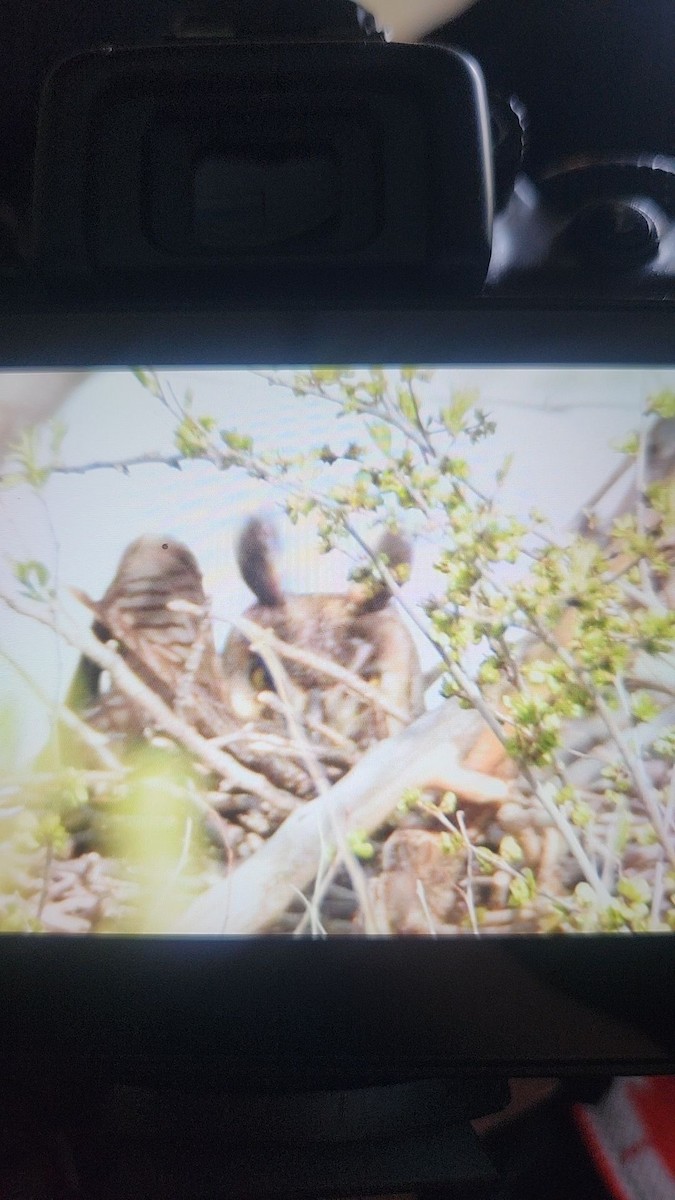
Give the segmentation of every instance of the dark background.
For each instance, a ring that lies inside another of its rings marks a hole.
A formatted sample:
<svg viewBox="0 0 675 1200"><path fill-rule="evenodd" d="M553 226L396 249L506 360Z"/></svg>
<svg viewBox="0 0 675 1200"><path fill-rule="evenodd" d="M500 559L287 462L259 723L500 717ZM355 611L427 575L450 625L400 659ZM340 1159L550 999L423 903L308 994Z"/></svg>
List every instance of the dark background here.
<svg viewBox="0 0 675 1200"><path fill-rule="evenodd" d="M572 152L612 150L675 153L675 72L672 67L675 38L675 5L669 0L519 0L480 0L472 9L437 32L429 40L443 40L469 50L479 59L491 88L519 95L530 111L529 164L533 171ZM4 0L0 20L0 194L23 207L30 182L30 162L40 87L50 67L73 52L109 42L119 44L158 40L168 34L180 0L11 0Z"/></svg>

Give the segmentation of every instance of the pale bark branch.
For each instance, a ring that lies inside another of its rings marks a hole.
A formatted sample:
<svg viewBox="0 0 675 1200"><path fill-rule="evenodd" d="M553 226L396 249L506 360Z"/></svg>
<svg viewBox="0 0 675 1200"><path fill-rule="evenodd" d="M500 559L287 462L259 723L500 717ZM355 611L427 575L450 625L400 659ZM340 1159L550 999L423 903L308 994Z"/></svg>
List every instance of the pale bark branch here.
<svg viewBox="0 0 675 1200"><path fill-rule="evenodd" d="M353 672L304 647L298 647L282 640L273 632L243 616L238 618L226 618L214 612L213 619L236 629L248 639L253 650L260 649L262 657L267 647L281 658L304 666L328 679L341 683L348 689L403 724L409 723L410 714L394 704L376 688L366 682ZM201 616L204 610L191 602L177 600L170 602L168 606L172 611L188 612ZM429 684L425 681L427 688L440 677L442 672L431 675Z"/></svg>
<svg viewBox="0 0 675 1200"><path fill-rule="evenodd" d="M32 678L3 647L0 655L8 665L12 668L38 700L54 717L77 737L82 744L93 753L103 767L111 771L122 771L122 764L108 745L105 735L93 729L70 709L63 705L54 705L46 694Z"/></svg>
<svg viewBox="0 0 675 1200"><path fill-rule="evenodd" d="M293 708L290 682L276 650L261 638L255 644L269 672L282 705L291 740L297 748L319 795L325 795L330 789L330 784L302 725ZM339 822L331 820L330 829L336 843L338 859L344 863L360 904L366 933L378 932L373 914L364 871L351 849ZM320 925L319 896L322 884L321 873L317 873L313 899L311 904L312 932L317 933ZM330 870L330 864L326 864L326 870Z"/></svg>
<svg viewBox="0 0 675 1200"><path fill-rule="evenodd" d="M570 524L570 532L583 533L587 532L594 508L623 477L634 463L636 457L626 455L611 473L586 502Z"/></svg>
<svg viewBox="0 0 675 1200"><path fill-rule="evenodd" d="M314 881L320 860L322 829L335 823L346 838L359 830L370 835L382 827L408 789L424 786L427 780L444 780L445 789L475 802L501 804L512 794L508 783L462 768L460 763L482 730L480 717L449 702L424 716L396 736L371 748L353 770L326 794L298 808L258 852L200 897L185 914L177 932L205 934L242 934L262 932L280 918L294 898Z"/></svg>
<svg viewBox="0 0 675 1200"><path fill-rule="evenodd" d="M60 475L81 475L100 470L112 470L125 474L134 467L149 465L161 465L180 470L183 465L190 460L189 456L179 454L165 455L149 452L141 455L115 460L94 460L87 463L66 465L58 464L49 468L51 474Z"/></svg>
<svg viewBox="0 0 675 1200"><path fill-rule="evenodd" d="M382 578L387 585L395 600L437 650L446 665L448 672L476 712L501 744L509 758L508 739L504 731L500 714L489 705L478 687L436 641L402 593L402 589L389 569L380 562L350 523L345 520L345 527L373 560ZM603 885L599 875L571 824L558 808L545 786L542 786L533 768L528 763L520 763L519 768L522 776L564 838L567 845L587 880L595 890L599 900L606 906L611 902L611 897Z"/></svg>
<svg viewBox="0 0 675 1200"><path fill-rule="evenodd" d="M57 620L47 605L30 604L1 592L0 599L12 610L47 627L109 674L115 684L133 704L137 705L157 727L187 749L201 763L219 776L229 785L250 793L266 803L273 811L286 815L295 805L295 799L274 786L263 776L245 767L229 755L214 746L182 719L130 669L119 654L110 646L99 641L90 630L81 629L68 619Z"/></svg>
<svg viewBox="0 0 675 1200"><path fill-rule="evenodd" d="M253 649L260 648L262 654L267 645L282 658L302 665L329 679L342 683L345 687L403 724L409 723L410 714L401 709L375 688L345 668L324 658L305 648L296 647L279 639L276 635L244 617L226 622L241 631L249 640ZM215 620L225 620L216 616Z"/></svg>

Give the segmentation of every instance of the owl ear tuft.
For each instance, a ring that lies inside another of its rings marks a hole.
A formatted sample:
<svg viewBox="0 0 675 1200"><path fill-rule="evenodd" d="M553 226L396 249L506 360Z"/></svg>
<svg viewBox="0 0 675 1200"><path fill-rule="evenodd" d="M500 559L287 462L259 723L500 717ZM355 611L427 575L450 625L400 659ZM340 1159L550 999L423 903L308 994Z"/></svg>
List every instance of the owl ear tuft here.
<svg viewBox="0 0 675 1200"><path fill-rule="evenodd" d="M243 579L261 604L267 607L277 607L284 604L285 598L280 576L279 567L280 544L276 527L269 517L257 516L250 519L244 527L238 539L236 551L237 562Z"/></svg>

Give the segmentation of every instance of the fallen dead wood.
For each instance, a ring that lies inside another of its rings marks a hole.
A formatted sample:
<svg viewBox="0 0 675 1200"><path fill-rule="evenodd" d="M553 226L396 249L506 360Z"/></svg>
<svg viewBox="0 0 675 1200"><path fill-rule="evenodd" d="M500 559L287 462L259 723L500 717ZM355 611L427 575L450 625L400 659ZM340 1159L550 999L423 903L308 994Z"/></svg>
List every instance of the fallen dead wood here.
<svg viewBox="0 0 675 1200"><path fill-rule="evenodd" d="M463 799L474 803L501 804L509 798L510 788L506 782L467 770L460 764L483 728L481 717L450 702L427 714L393 738L375 745L353 770L324 795L298 808L256 854L203 894L185 913L176 932L207 935L250 934L264 931L281 917L295 897L313 882L321 856L322 841L332 843L335 825L348 837L358 830L370 835L383 825L408 789L440 784Z"/></svg>

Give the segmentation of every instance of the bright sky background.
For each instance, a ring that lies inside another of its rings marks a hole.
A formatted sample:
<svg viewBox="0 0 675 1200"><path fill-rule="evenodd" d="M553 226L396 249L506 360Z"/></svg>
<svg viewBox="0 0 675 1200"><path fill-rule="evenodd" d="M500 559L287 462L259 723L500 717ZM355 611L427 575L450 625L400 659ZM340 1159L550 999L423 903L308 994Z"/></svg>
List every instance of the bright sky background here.
<svg viewBox="0 0 675 1200"><path fill-rule="evenodd" d="M159 464L134 468L128 476L111 470L52 477L38 497L26 488L0 491L0 546L5 559L44 561L63 590L75 585L97 599L103 594L128 543L144 531L171 535L187 542L199 560L215 612L225 617L239 615L253 599L234 568L233 541L247 514L271 503L270 489L238 472L220 473L206 463L191 463L179 472ZM638 425L646 396L675 382L675 369L454 369L437 372L427 392L431 406L447 403L454 389L477 388L481 404L497 420L497 435L470 451L477 478L488 484L508 453L514 453L513 467L502 492L504 509L524 515L535 504L561 529L618 462L612 446ZM351 427L327 404L295 398L288 389L270 386L251 372L226 370L159 372L180 399L189 386L194 395L193 413L215 415L219 425L253 435L258 447L292 452L328 441L337 444L365 436L357 417ZM153 451L172 454L174 419L128 372L105 372L87 379L58 413L68 428L60 458L69 465L123 459ZM0 605L0 643L54 698L66 690L77 656L29 620L8 614ZM289 591L343 590L349 566L340 553L319 557L310 530L284 525L284 576ZM0 661L0 704L10 698L21 717L20 755L24 759L38 749L48 729L45 716ZM429 548L420 547L408 593L413 602L430 594ZM226 637L226 625L216 626L218 643ZM420 643L426 666L434 653ZM86 614L73 602L72 610L85 622Z"/></svg>

